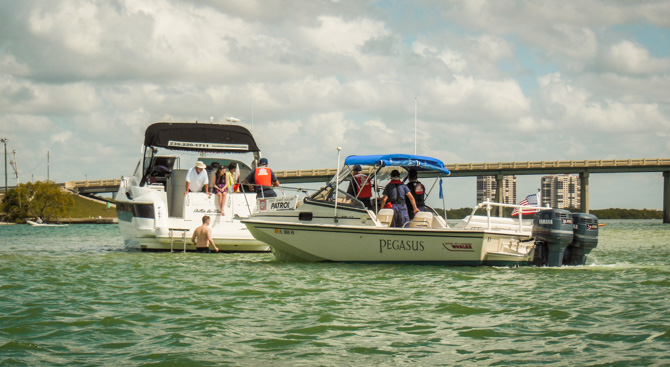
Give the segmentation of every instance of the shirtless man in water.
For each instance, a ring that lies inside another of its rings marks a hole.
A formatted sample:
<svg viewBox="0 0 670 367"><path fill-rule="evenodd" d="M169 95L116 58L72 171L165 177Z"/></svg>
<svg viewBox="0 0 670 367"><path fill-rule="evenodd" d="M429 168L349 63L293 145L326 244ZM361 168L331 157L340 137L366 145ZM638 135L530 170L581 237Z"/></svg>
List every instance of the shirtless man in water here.
<svg viewBox="0 0 670 367"><path fill-rule="evenodd" d="M210 242L215 249L217 253L219 250L216 246L212 238L211 228L209 228L210 218L209 216L203 216L202 219L203 224L195 229L191 240L196 246L196 252L203 252L210 253L209 246Z"/></svg>

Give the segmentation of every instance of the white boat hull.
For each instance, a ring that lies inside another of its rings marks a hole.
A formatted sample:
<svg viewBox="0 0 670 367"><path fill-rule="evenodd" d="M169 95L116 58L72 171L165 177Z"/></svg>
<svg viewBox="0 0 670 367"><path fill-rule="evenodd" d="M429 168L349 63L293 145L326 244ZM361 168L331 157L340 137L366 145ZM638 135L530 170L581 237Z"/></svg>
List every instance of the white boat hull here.
<svg viewBox="0 0 670 367"><path fill-rule="evenodd" d="M64 227L70 225L68 224L56 224L42 223L38 223L33 221L27 220L29 221L25 221L32 226L43 227Z"/></svg>
<svg viewBox="0 0 670 367"><path fill-rule="evenodd" d="M145 251L196 251L191 239L194 229L201 225L203 215L210 215L210 225L214 242L221 252L270 252L270 246L254 238L241 221L250 214L249 206L255 206L256 201L255 194L229 194L224 216L220 214L215 195L209 196L204 193L190 193L185 201L183 215L179 217L169 217L166 196L163 191L142 187L121 187L117 199L117 210L120 227L126 248ZM130 199L125 193L130 192Z"/></svg>
<svg viewBox="0 0 670 367"><path fill-rule="evenodd" d="M483 230L436 229L432 230L408 228L390 228L274 222L250 219L244 221L254 237L269 244L278 260L301 261L372 262L391 263L395 262L471 266L516 266L529 264L533 256L533 243L523 242L526 236L517 234Z"/></svg>

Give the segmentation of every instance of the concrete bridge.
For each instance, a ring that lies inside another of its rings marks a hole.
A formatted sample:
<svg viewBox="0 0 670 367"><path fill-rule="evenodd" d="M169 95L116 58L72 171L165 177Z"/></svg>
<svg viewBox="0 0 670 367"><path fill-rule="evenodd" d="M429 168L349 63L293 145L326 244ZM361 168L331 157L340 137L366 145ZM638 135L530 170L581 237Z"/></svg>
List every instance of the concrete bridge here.
<svg viewBox="0 0 670 367"><path fill-rule="evenodd" d="M99 180L77 181L68 181L61 185L66 189L77 193L86 195L87 194L113 193L117 192L119 187L121 183L121 179L108 179L104 180Z"/></svg>
<svg viewBox="0 0 670 367"><path fill-rule="evenodd" d="M450 177L495 176L498 190L496 197L502 197L502 181L504 176L510 175L579 174L581 187L581 211L589 212L589 174L616 173L655 172L662 173L663 181L663 219L664 223L670 223L670 158L662 158L660 159L626 159L592 160L546 161L449 164L445 165L451 172ZM327 169L315 169L274 171L281 184L294 183L317 182L328 182L338 171L334 168ZM120 183L120 179L112 180L80 181L69 181L64 184L65 188L83 194L92 194L108 192L116 192ZM430 173L421 177L431 177Z"/></svg>

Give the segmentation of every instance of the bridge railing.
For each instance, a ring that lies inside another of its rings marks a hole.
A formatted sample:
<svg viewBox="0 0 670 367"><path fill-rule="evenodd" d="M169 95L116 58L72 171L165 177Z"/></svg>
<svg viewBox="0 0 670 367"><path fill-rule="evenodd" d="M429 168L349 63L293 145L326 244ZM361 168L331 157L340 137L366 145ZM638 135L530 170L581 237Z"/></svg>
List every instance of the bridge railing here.
<svg viewBox="0 0 670 367"><path fill-rule="evenodd" d="M333 176L337 173L337 169L328 168L326 169L315 169L297 170L293 170L275 171L275 175L276 175L278 179L287 177L296 178L304 177L323 176Z"/></svg>
<svg viewBox="0 0 670 367"><path fill-rule="evenodd" d="M665 166L670 165L670 159L612 159L610 160L573 160L551 161L512 162L485 163L449 164L446 165L449 170L456 171L488 170L505 169L530 169L535 168L539 169L548 168L582 168L597 167L646 166Z"/></svg>
<svg viewBox="0 0 670 367"><path fill-rule="evenodd" d="M659 158L657 159L621 159L587 160L536 161L520 162L476 163L461 163L447 164L446 167L455 174L460 172L466 175L482 174L486 175L488 170L493 175L498 170L525 170L526 172L556 169L565 172L572 168L581 170L588 169L595 169L620 168L625 167L638 168L642 171L647 171L643 167L659 167L666 171L670 164L670 158ZM290 182L306 182L320 180L326 180L334 176L337 172L337 168L324 168L320 169L310 169L274 171L281 183L283 178ZM71 181L61 184L67 189L74 191L82 189L94 192L100 189L117 188L123 183L121 179ZM368 173L371 171L363 169Z"/></svg>
<svg viewBox="0 0 670 367"><path fill-rule="evenodd" d="M64 184L66 189L71 190L78 188L101 187L118 187L122 181L119 179L110 179L104 180L100 180L91 180L85 181L87 180L77 181L69 181Z"/></svg>

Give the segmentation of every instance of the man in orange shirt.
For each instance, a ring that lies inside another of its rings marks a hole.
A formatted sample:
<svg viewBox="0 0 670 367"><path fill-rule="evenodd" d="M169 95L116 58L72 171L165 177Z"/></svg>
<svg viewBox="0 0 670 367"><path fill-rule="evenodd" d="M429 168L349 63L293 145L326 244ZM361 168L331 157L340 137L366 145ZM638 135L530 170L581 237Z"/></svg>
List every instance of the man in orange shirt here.
<svg viewBox="0 0 670 367"><path fill-rule="evenodd" d="M362 167L359 165L354 165L352 172L352 179L350 183L348 188L347 193L355 197L364 204L367 209L372 210L372 202L371 204L372 190L373 190L372 185L370 178L366 175L362 173Z"/></svg>
<svg viewBox="0 0 670 367"><path fill-rule="evenodd" d="M255 170L251 171L247 177L243 181L244 184L253 184L257 193L257 197L275 197L277 196L272 187L275 186L279 186L279 182L276 177L274 172L268 167L268 160L262 157L259 161L259 165Z"/></svg>

